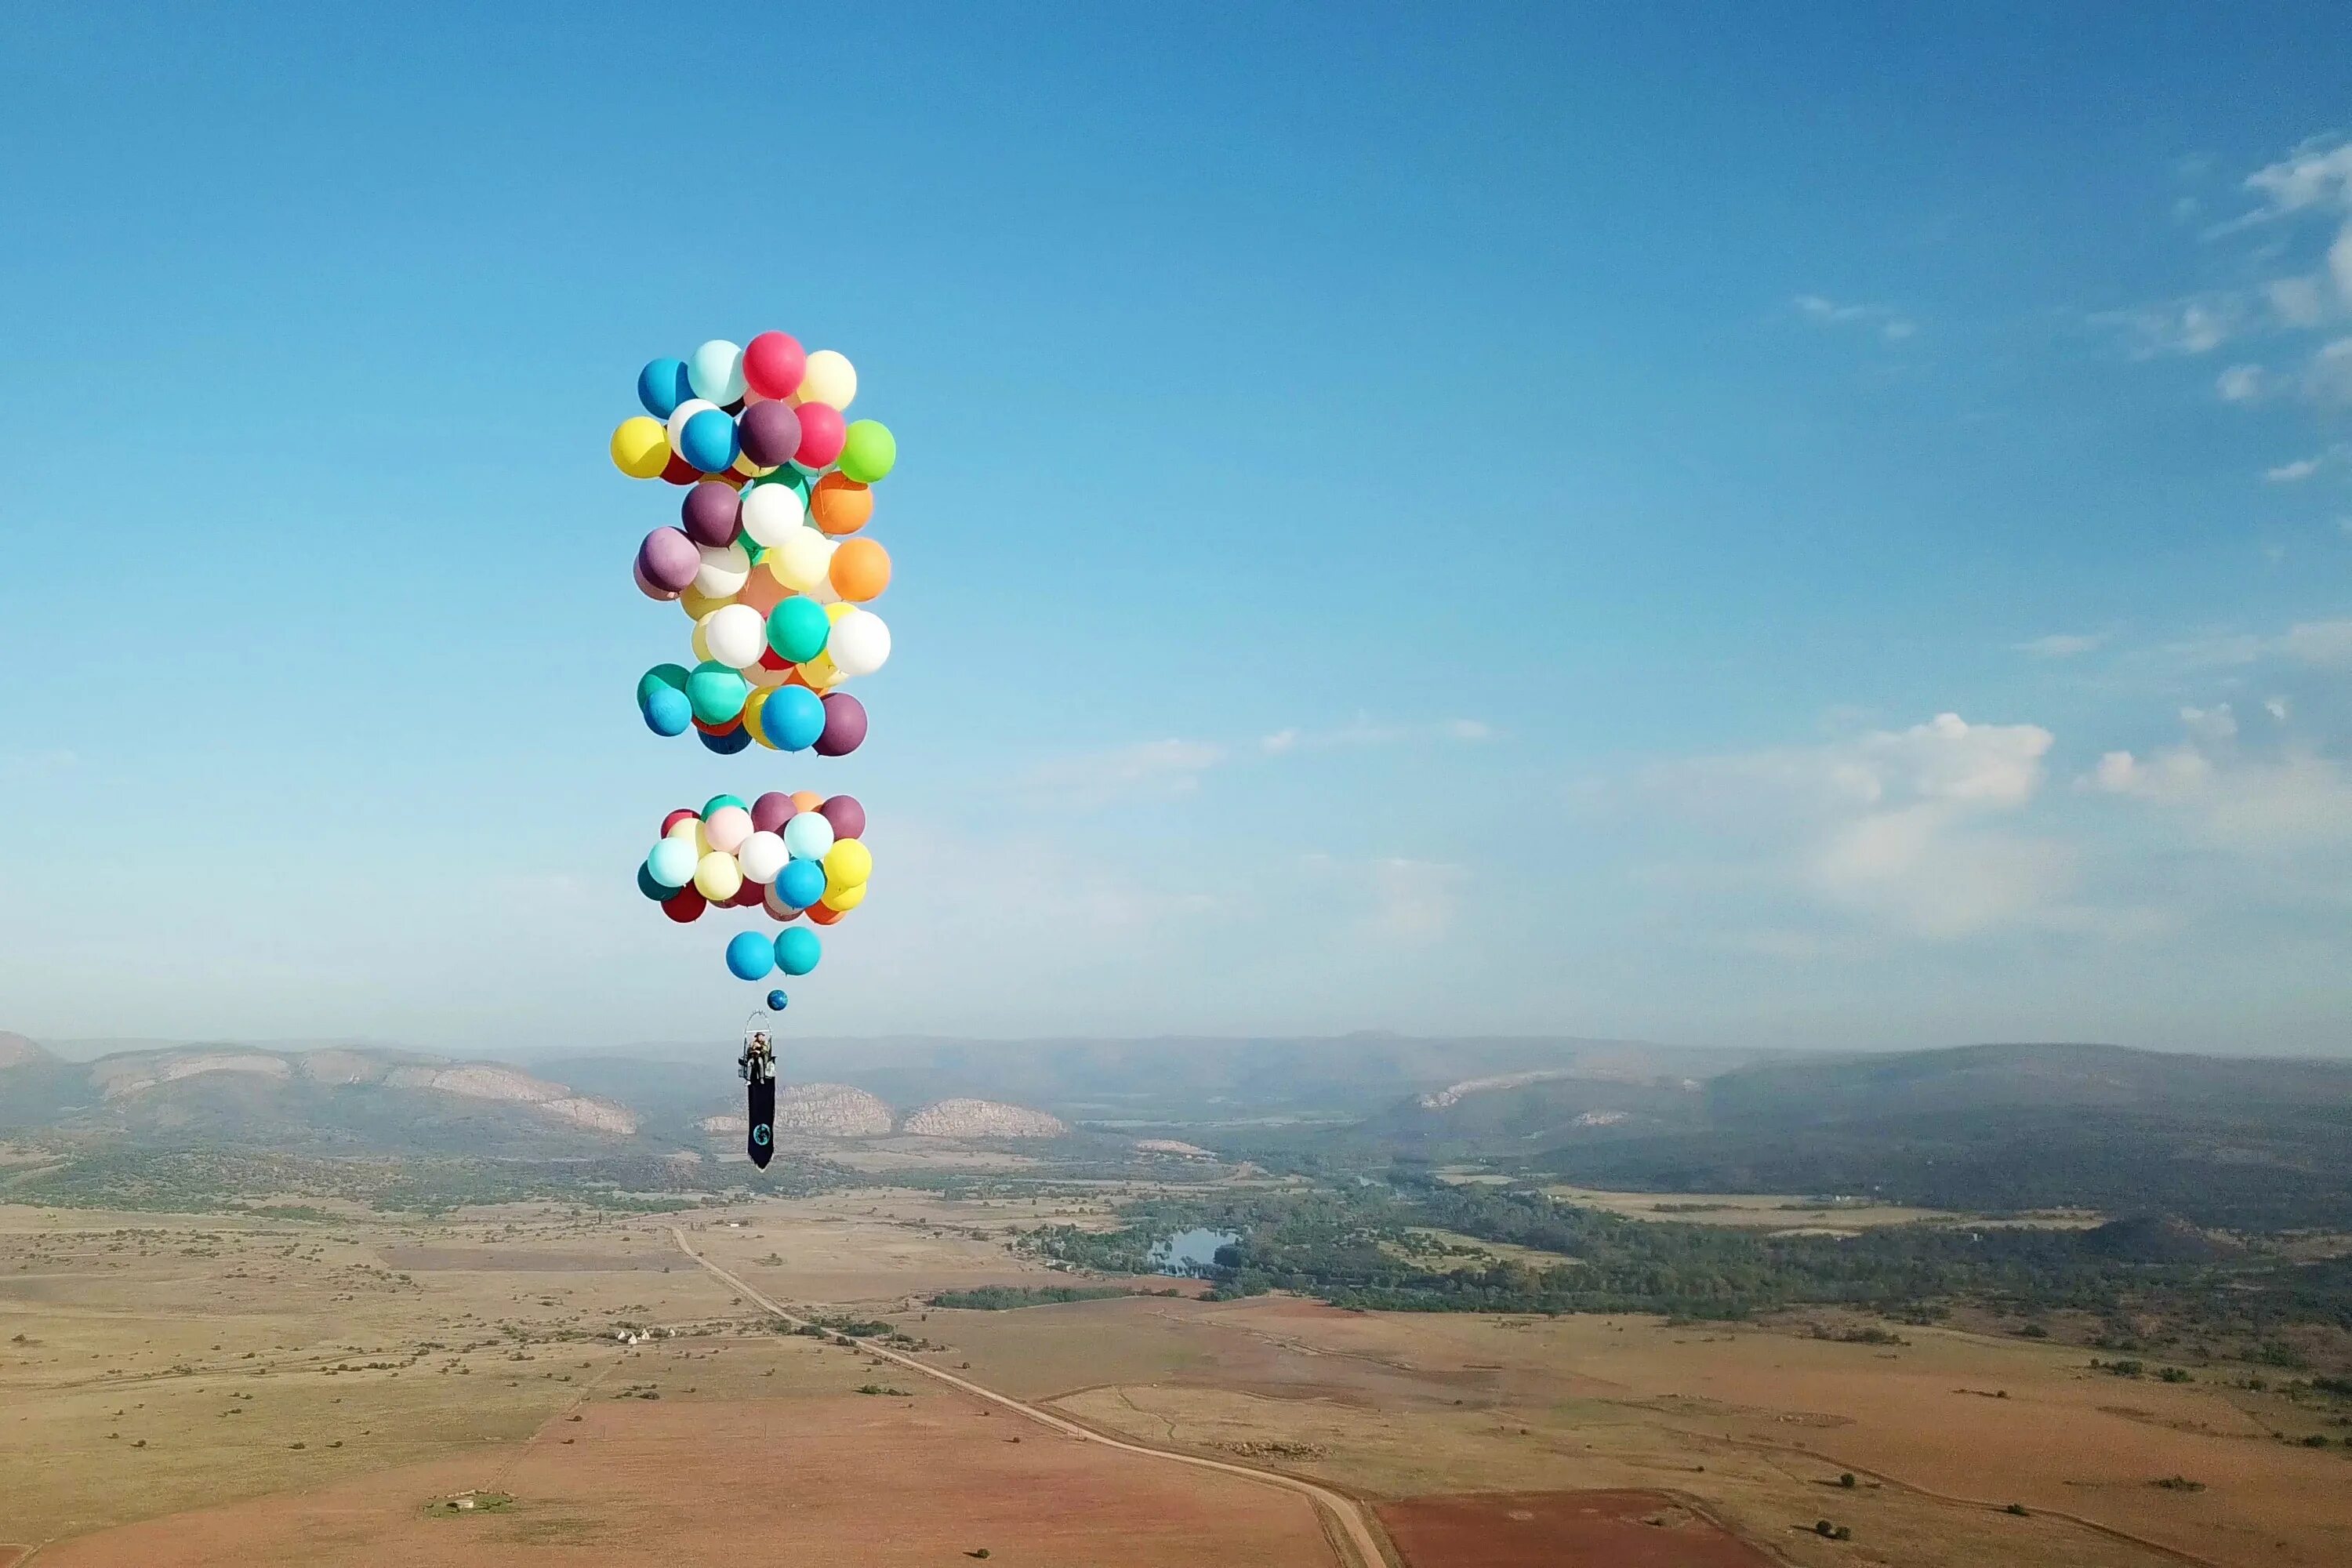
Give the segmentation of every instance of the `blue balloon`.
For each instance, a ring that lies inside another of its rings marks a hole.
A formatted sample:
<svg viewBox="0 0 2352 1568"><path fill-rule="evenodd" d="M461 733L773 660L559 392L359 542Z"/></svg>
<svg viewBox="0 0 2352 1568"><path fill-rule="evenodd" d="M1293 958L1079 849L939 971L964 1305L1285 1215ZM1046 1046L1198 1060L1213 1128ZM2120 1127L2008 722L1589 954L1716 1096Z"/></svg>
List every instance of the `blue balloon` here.
<svg viewBox="0 0 2352 1568"><path fill-rule="evenodd" d="M637 874L636 880L638 889L645 897L657 902L663 902L676 895L677 889L664 885L652 876L649 867L646 863L641 863Z"/></svg>
<svg viewBox="0 0 2352 1568"><path fill-rule="evenodd" d="M643 700L642 710L648 729L660 736L674 736L683 733L691 723L691 704L683 689L663 686L653 690Z"/></svg>
<svg viewBox="0 0 2352 1568"><path fill-rule="evenodd" d="M749 730L740 725L735 730L724 734L715 734L706 731L697 731L706 749L719 755L731 755L740 752L752 743Z"/></svg>
<svg viewBox="0 0 2352 1568"><path fill-rule="evenodd" d="M761 722L771 742L781 749L791 752L804 750L814 744L824 731L826 717L822 700L814 691L801 686L780 686L772 689L760 714Z"/></svg>
<svg viewBox="0 0 2352 1568"><path fill-rule="evenodd" d="M654 417L666 421L677 406L693 396L687 365L679 359L664 357L650 361L641 371L637 383L637 392L641 404Z"/></svg>
<svg viewBox="0 0 2352 1568"><path fill-rule="evenodd" d="M695 413L680 429L678 443L679 456L701 472L714 474L728 471L740 451L734 420L721 410L713 408Z"/></svg>
<svg viewBox="0 0 2352 1568"><path fill-rule="evenodd" d="M773 943L775 966L788 975L804 975L815 968L821 955L821 942L814 931L796 925L777 934Z"/></svg>
<svg viewBox="0 0 2352 1568"><path fill-rule="evenodd" d="M804 909L818 902L826 889L827 879L822 862L809 859L790 860L776 878L772 885L779 900L794 909Z"/></svg>
<svg viewBox="0 0 2352 1568"><path fill-rule="evenodd" d="M785 1009L788 1005L788 997L786 993L780 989L772 989L765 999L767 1007L772 1010L778 1011Z"/></svg>
<svg viewBox="0 0 2352 1568"><path fill-rule="evenodd" d="M740 931L729 942L725 955L728 969L737 977L745 980L757 980L769 974L774 966L777 950L760 931Z"/></svg>

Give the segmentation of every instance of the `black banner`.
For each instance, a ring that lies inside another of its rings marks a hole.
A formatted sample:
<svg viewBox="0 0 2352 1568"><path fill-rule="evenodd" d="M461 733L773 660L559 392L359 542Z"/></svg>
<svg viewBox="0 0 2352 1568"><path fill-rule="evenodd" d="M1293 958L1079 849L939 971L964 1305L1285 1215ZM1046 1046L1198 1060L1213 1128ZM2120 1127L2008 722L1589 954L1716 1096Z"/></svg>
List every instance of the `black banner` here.
<svg viewBox="0 0 2352 1568"><path fill-rule="evenodd" d="M756 1079L749 1084L748 1132L748 1154L754 1166L764 1168L769 1164L772 1152L776 1086L772 1078Z"/></svg>

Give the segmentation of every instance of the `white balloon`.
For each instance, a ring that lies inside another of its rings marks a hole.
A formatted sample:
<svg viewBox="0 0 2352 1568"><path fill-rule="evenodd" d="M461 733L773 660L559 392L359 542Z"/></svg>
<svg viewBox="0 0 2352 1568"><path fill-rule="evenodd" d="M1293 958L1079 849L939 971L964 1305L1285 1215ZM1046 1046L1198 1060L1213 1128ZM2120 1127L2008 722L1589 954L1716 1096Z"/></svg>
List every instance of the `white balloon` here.
<svg viewBox="0 0 2352 1568"><path fill-rule="evenodd" d="M772 885L790 857L782 837L774 832L762 830L751 833L737 851L744 876L751 881Z"/></svg>
<svg viewBox="0 0 2352 1568"><path fill-rule="evenodd" d="M849 359L835 350L820 350L806 355L803 380L793 397L793 403L820 402L845 411L856 395L857 374Z"/></svg>
<svg viewBox="0 0 2352 1568"><path fill-rule="evenodd" d="M742 369L742 351L737 344L722 340L712 340L697 348L688 361L688 381L696 396L719 405L731 403L744 395L746 385Z"/></svg>
<svg viewBox="0 0 2352 1568"><path fill-rule="evenodd" d="M757 664L766 647L765 619L759 611L747 605L730 603L713 611L701 622L709 658L738 669Z"/></svg>
<svg viewBox="0 0 2352 1568"><path fill-rule="evenodd" d="M831 558L836 546L834 542L815 528L804 526L786 535L765 563L777 581L795 592L805 592L828 580Z"/></svg>
<svg viewBox="0 0 2352 1568"><path fill-rule="evenodd" d="M691 398L678 405L667 420L666 427L668 445L674 453L680 453L680 441L685 425L696 413L718 408L718 405L700 398Z"/></svg>
<svg viewBox="0 0 2352 1568"><path fill-rule="evenodd" d="M751 570L748 553L739 543L731 542L723 546L697 546L703 562L693 581L696 590L710 599L730 599L746 585Z"/></svg>
<svg viewBox="0 0 2352 1568"><path fill-rule="evenodd" d="M891 649L891 635L886 623L877 614L861 608L850 611L833 625L825 649L843 677L865 676L879 669L887 661Z"/></svg>
<svg viewBox="0 0 2352 1568"><path fill-rule="evenodd" d="M789 485L780 483L749 486L742 496L740 515L743 531L762 547L776 548L790 537L793 531L804 528L804 506L798 493Z"/></svg>

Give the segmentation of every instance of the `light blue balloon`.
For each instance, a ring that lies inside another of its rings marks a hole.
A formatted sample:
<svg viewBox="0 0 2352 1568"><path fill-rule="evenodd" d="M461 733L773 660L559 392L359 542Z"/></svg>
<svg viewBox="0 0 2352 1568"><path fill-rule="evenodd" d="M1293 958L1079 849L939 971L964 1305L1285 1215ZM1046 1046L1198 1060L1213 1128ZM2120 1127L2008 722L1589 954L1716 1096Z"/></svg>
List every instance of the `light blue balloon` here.
<svg viewBox="0 0 2352 1568"><path fill-rule="evenodd" d="M784 752L803 751L814 744L823 732L826 715L819 695L803 686L780 686L772 689L759 715L768 738Z"/></svg>
<svg viewBox="0 0 2352 1568"><path fill-rule="evenodd" d="M677 406L693 396L687 365L680 359L664 357L652 360L642 370L636 385L641 404L654 417L666 421Z"/></svg>
<svg viewBox="0 0 2352 1568"><path fill-rule="evenodd" d="M816 811L803 811L788 820L782 836L789 855L795 860L820 861L833 846L835 836L830 821Z"/></svg>
<svg viewBox="0 0 2352 1568"><path fill-rule="evenodd" d="M673 890L685 887L692 880L698 860L696 846L690 838L664 838L655 847L645 863L646 873L656 883Z"/></svg>
<svg viewBox="0 0 2352 1568"><path fill-rule="evenodd" d="M728 471L740 452L738 433L732 417L716 408L700 410L687 420L679 432L678 451L686 462L703 473L717 474Z"/></svg>
<svg viewBox="0 0 2352 1568"><path fill-rule="evenodd" d="M730 941L725 952L726 963L730 973L740 979L753 981L766 977L774 966L777 949L764 935L755 931L740 931Z"/></svg>
<svg viewBox="0 0 2352 1568"><path fill-rule="evenodd" d="M687 364L687 374L694 395L723 406L743 398L746 390L741 347L723 340L713 340L696 348Z"/></svg>
<svg viewBox="0 0 2352 1568"><path fill-rule="evenodd" d="M658 687L644 700L642 711L648 728L656 734L668 737L682 734L690 725L692 715L691 704L684 690L667 687Z"/></svg>
<svg viewBox="0 0 2352 1568"><path fill-rule="evenodd" d="M822 943L814 931L801 926L793 926L779 933L774 940L775 966L788 975L804 975L815 968L821 956Z"/></svg>
<svg viewBox="0 0 2352 1568"><path fill-rule="evenodd" d="M820 900L826 888L827 879L820 861L813 859L795 859L788 862L776 878L773 888L780 900L793 909L805 909Z"/></svg>

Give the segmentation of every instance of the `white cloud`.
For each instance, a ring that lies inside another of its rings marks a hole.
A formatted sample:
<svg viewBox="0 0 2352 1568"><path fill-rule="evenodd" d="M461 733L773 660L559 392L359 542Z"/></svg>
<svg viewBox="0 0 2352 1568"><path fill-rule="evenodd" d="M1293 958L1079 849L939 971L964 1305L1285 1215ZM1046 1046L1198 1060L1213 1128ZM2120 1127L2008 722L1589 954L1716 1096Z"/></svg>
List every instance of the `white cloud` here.
<svg viewBox="0 0 2352 1568"><path fill-rule="evenodd" d="M2261 198L2262 205L2250 218L2276 216L2317 207L2352 210L2352 142L2328 137L2306 142L2287 157L2256 171L2244 179L2244 187Z"/></svg>
<svg viewBox="0 0 2352 1568"><path fill-rule="evenodd" d="M2090 318L2094 324L2121 329L2137 358L2151 358L2162 355L2199 356L2211 352L2238 335L2243 325L2243 302L2231 295L2206 295L2126 310L2101 312Z"/></svg>
<svg viewBox="0 0 2352 1568"><path fill-rule="evenodd" d="M2013 650L2043 658L2065 658L2094 651L2106 641L2106 634L2051 634L2013 645Z"/></svg>
<svg viewBox="0 0 2352 1568"><path fill-rule="evenodd" d="M2289 700L2283 696L2275 696L2266 699L2263 706L2274 721L2284 723L2288 720L2290 710Z"/></svg>
<svg viewBox="0 0 2352 1568"><path fill-rule="evenodd" d="M2226 706L2210 710L2182 710L2186 739L2143 759L2126 750L2106 753L2084 784L2101 793L2135 799L2184 815L2199 840L2212 847L2265 857L2352 847L2352 781L2341 763L2302 749L2267 756L2249 755L2240 748L2236 722ZM2274 718L2284 721L2287 706L2282 698L2264 704Z"/></svg>
<svg viewBox="0 0 2352 1568"><path fill-rule="evenodd" d="M1840 303L1820 295L1805 294L1794 297L1792 305L1804 319L1825 327L1852 326L1874 328L1886 341L1904 341L1916 335L1916 324L1893 307L1873 304Z"/></svg>
<svg viewBox="0 0 2352 1568"><path fill-rule="evenodd" d="M2253 401L2261 395L2263 388L2264 373L2260 365L2250 363L2242 363L2227 368L2217 376L2216 386L2220 395L2225 402L2242 403Z"/></svg>
<svg viewBox="0 0 2352 1568"><path fill-rule="evenodd" d="M2266 480L2274 483L2292 483L2309 479L2319 471L2326 460L2323 457L2316 456L2294 460L2266 469L2263 476Z"/></svg>
<svg viewBox="0 0 2352 1568"><path fill-rule="evenodd" d="M2352 666L2352 618L2294 624L2279 642L2280 650L2290 658L2307 664L2333 667Z"/></svg>

